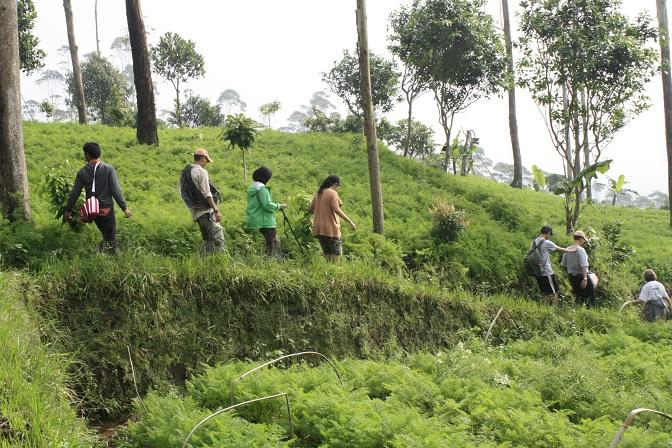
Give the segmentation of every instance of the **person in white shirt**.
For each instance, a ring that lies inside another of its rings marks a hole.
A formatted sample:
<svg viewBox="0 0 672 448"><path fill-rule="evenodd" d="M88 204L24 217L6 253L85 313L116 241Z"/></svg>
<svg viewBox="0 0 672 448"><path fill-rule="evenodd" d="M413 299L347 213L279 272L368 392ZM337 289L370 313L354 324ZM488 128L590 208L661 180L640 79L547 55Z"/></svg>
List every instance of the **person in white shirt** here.
<svg viewBox="0 0 672 448"><path fill-rule="evenodd" d="M586 241L585 233L581 231L575 231L573 235L574 243L569 249L574 248L573 252L564 254L561 261L561 265L566 268L573 291L577 303L593 307L596 305L595 292L595 285L589 271L589 266L588 255L583 247Z"/></svg>
<svg viewBox="0 0 672 448"><path fill-rule="evenodd" d="M639 298L635 301L644 304L644 316L647 321L653 321L660 318L665 319L669 314L672 308L672 304L663 284L657 281L657 274L651 269L646 269L643 275L646 282L640 291Z"/></svg>
<svg viewBox="0 0 672 448"><path fill-rule="evenodd" d="M552 228L548 226L543 226L538 237L532 242L531 249L534 248L540 252L542 261L542 274L536 277L540 292L546 296L548 302L552 302L556 306L558 303L559 286L552 267L550 259L550 252L558 251L563 253L572 251L558 246L549 239L553 234Z"/></svg>

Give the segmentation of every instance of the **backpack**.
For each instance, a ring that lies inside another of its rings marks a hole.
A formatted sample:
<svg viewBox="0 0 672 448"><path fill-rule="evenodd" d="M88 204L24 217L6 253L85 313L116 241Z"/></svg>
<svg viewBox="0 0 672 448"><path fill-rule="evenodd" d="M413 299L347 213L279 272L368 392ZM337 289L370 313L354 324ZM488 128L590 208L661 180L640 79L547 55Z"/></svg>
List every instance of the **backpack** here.
<svg viewBox="0 0 672 448"><path fill-rule="evenodd" d="M530 250L524 258L524 264L525 272L529 275L535 276L539 276L543 275L544 269L543 267L544 263L540 249L543 242L541 240L538 244L534 244Z"/></svg>

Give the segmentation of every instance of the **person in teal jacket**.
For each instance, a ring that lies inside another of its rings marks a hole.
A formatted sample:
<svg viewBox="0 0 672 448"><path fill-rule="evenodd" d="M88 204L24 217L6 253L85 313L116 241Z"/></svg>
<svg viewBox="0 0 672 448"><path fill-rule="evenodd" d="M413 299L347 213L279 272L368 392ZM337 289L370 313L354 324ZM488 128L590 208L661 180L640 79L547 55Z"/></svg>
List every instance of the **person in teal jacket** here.
<svg viewBox="0 0 672 448"><path fill-rule="evenodd" d="M270 180L272 176L272 171L266 167L262 166L254 171L252 177L254 181L247 191L247 201L246 220L248 229L253 230L259 229L264 237L265 241L266 252L268 256L272 256L281 257L280 243L277 237L275 213L280 210L287 208L287 204L275 203L272 201L270 188L266 185Z"/></svg>

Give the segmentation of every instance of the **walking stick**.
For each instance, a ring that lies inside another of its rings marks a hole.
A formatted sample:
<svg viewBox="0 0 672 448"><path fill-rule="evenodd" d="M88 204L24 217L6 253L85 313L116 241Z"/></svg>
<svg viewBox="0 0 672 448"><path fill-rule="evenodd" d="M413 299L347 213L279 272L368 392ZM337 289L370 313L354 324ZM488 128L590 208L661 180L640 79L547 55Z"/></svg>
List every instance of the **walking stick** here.
<svg viewBox="0 0 672 448"><path fill-rule="evenodd" d="M284 209L279 210L282 212L283 216L283 229L286 237L289 238L287 234L287 227L288 227L302 254L304 256L306 255L302 245L296 235L287 216L286 215Z"/></svg>

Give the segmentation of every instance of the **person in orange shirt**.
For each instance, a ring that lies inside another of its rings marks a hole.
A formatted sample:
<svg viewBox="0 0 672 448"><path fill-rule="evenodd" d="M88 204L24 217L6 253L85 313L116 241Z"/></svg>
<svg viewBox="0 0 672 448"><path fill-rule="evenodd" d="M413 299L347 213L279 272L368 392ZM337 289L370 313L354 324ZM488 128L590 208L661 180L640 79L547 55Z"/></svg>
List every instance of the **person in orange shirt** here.
<svg viewBox="0 0 672 448"><path fill-rule="evenodd" d="M338 176L334 175L330 175L323 182L311 202L310 209L314 216L313 223L313 234L318 240L322 249L326 260L332 262L337 262L342 254L342 243L340 227L340 219L342 218L348 222L352 230L356 230L356 225L341 209L342 203L338 195L337 190L340 185L340 180Z"/></svg>

